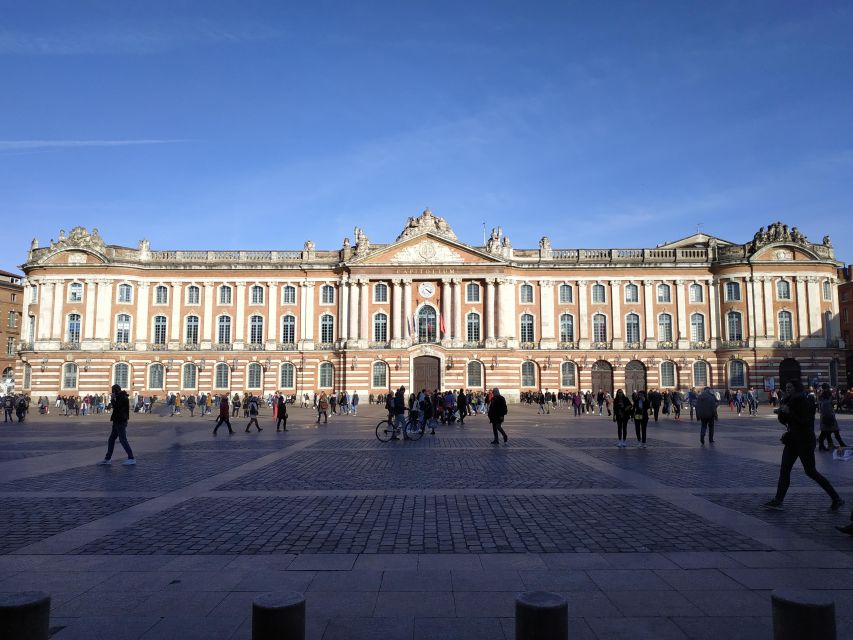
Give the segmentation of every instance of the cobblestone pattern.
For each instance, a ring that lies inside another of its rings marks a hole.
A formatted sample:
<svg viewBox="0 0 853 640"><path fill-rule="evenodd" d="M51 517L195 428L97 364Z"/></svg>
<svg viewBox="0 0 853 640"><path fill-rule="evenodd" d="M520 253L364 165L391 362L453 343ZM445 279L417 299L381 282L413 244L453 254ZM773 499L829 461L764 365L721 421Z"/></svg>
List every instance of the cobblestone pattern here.
<svg viewBox="0 0 853 640"><path fill-rule="evenodd" d="M0 450L0 462L10 461L15 460L46 455L49 455L56 452L50 451L10 451Z"/></svg>
<svg viewBox="0 0 853 640"><path fill-rule="evenodd" d="M291 446L299 442L294 440L251 440L228 438L230 439L218 439L185 444L177 444L170 447L169 451L217 451L228 452L236 450L253 451L257 450L264 454Z"/></svg>
<svg viewBox="0 0 853 640"><path fill-rule="evenodd" d="M142 498L119 497L86 499L80 498L7 498L0 498L0 554L6 554L60 533L122 510L141 502Z"/></svg>
<svg viewBox="0 0 853 640"><path fill-rule="evenodd" d="M655 453L648 449L598 450L588 450L585 454L627 470L648 476L666 485L693 488L737 488L747 486L776 486L779 470L778 465L721 454L710 448L698 448L690 450L675 450ZM792 481L793 486L805 486L807 482L802 475L793 474Z"/></svg>
<svg viewBox="0 0 853 640"><path fill-rule="evenodd" d="M833 527L838 526L847 526L850 522L850 508L844 507L836 513L827 512L831 499L820 489L813 493L789 493L784 500L784 511L769 511L762 508L763 504L772 497L774 492L763 494L710 494L702 496L712 502L733 510L759 519L818 543L849 552L853 549L849 537L838 533Z"/></svg>
<svg viewBox="0 0 853 640"><path fill-rule="evenodd" d="M218 490L284 490L311 489L328 490L422 488L426 489L459 488L527 488L537 489L620 488L626 485L585 465L544 450L515 450L497 447L490 455L471 456L468 452L443 450L419 451L392 448L385 451L300 452L219 487Z"/></svg>
<svg viewBox="0 0 853 640"><path fill-rule="evenodd" d="M615 438L549 438L549 441L572 448L615 448ZM664 441L658 441L653 443L649 443L649 446L655 448L685 448L686 445Z"/></svg>
<svg viewBox="0 0 853 640"><path fill-rule="evenodd" d="M375 438L363 440L347 439L326 440L314 443L307 449L340 450L360 450L369 449L378 450L401 449L405 450L418 449L490 449L494 446L487 437L471 438L449 437L440 435L432 436L425 434L419 441L401 441L385 443L379 441ZM543 448L541 444L529 438L513 438L512 443L513 448Z"/></svg>
<svg viewBox="0 0 853 640"><path fill-rule="evenodd" d="M46 450L50 452L76 450L103 446L103 441L87 441L83 442L79 441L55 440L30 440L22 442L5 442L0 439L0 450L5 451L32 451L39 450L38 455L43 455L42 450Z"/></svg>
<svg viewBox="0 0 853 640"><path fill-rule="evenodd" d="M113 465L104 467L91 465L0 484L0 492L17 491L55 491L66 492L89 491L140 491L156 493L171 491L225 471L263 455L265 451L251 452L232 452L226 453L171 451L155 453L140 457L136 467L125 467L121 463L124 458L124 453L118 445Z"/></svg>
<svg viewBox="0 0 853 640"><path fill-rule="evenodd" d="M761 550L762 544L680 510L663 501L646 496L424 496L198 498L140 522L131 529L119 531L75 550L79 554L243 554L288 553L537 553L560 552L639 552Z"/></svg>

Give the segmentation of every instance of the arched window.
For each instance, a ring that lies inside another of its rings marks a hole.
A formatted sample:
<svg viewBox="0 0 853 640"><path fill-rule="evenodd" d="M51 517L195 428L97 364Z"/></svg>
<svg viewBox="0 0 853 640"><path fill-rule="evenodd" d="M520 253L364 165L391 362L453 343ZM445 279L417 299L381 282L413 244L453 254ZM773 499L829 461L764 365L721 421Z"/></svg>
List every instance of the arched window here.
<svg viewBox="0 0 853 640"><path fill-rule="evenodd" d="M76 364L68 362L63 365L62 387L65 389L77 389L77 384L78 368Z"/></svg>
<svg viewBox="0 0 853 640"><path fill-rule="evenodd" d="M388 301L388 288L386 284L382 283L377 283L374 287L374 301L378 303L384 303Z"/></svg>
<svg viewBox="0 0 853 640"><path fill-rule="evenodd" d="M535 364L531 361L526 361L522 363L521 372L521 387L536 387L536 369Z"/></svg>
<svg viewBox="0 0 853 640"><path fill-rule="evenodd" d="M187 389L195 389L197 385L197 368L195 364L191 363L187 363L183 365L182 388Z"/></svg>
<svg viewBox="0 0 853 640"><path fill-rule="evenodd" d="M131 285L127 284L120 284L118 287L118 303L132 303L132 289Z"/></svg>
<svg viewBox="0 0 853 640"><path fill-rule="evenodd" d="M534 317L530 314L522 314L520 324L521 332L520 330L521 342L535 342Z"/></svg>
<svg viewBox="0 0 853 640"><path fill-rule="evenodd" d="M334 342L334 319L332 315L328 314L323 314L320 318L320 342L327 344Z"/></svg>
<svg viewBox="0 0 853 640"><path fill-rule="evenodd" d="M604 286L600 284L595 284L592 288L592 303L606 303L606 292Z"/></svg>
<svg viewBox="0 0 853 640"><path fill-rule="evenodd" d="M563 304L569 304L573 302L573 290L571 285L567 284L561 284L559 288L559 302Z"/></svg>
<svg viewBox="0 0 853 640"><path fill-rule="evenodd" d="M388 374L387 376L388 368L384 362L374 362L372 368L372 387L378 389L385 389L388 385Z"/></svg>
<svg viewBox="0 0 853 640"><path fill-rule="evenodd" d="M480 315L474 312L469 312L466 317L466 334L468 342L479 342L481 334L480 325Z"/></svg>
<svg viewBox="0 0 853 640"><path fill-rule="evenodd" d="M219 288L219 304L230 305L232 301L232 290L230 286L226 285L221 285Z"/></svg>
<svg viewBox="0 0 853 640"><path fill-rule="evenodd" d="M791 300L791 291L790 282L783 280L779 280L776 287L777 289L777 299L782 300Z"/></svg>
<svg viewBox="0 0 853 640"><path fill-rule="evenodd" d="M793 340L793 333L792 314L788 311L781 311L778 313L779 335L780 340L784 341Z"/></svg>
<svg viewBox="0 0 853 640"><path fill-rule="evenodd" d="M32 372L32 366L28 363L24 363L23 374L23 388L27 389L31 388Z"/></svg>
<svg viewBox="0 0 853 640"><path fill-rule="evenodd" d="M696 284L691 284L689 288L689 301L692 303L699 303L703 302L704 297L704 293L702 285Z"/></svg>
<svg viewBox="0 0 853 640"><path fill-rule="evenodd" d="M576 386L576 368L574 362L563 362L561 365L561 387L565 388L574 387Z"/></svg>
<svg viewBox="0 0 853 640"><path fill-rule="evenodd" d="M252 315L250 318L249 332L250 338L250 344L257 345L263 344L264 336L264 318L259 315Z"/></svg>
<svg viewBox="0 0 853 640"><path fill-rule="evenodd" d="M256 363L249 363L247 370L247 385L249 389L261 389L262 373L262 368L260 364Z"/></svg>
<svg viewBox="0 0 853 640"><path fill-rule="evenodd" d="M130 368L127 363L120 362L115 365L113 372L113 384L117 384L123 389L127 389L129 386L129 378Z"/></svg>
<svg viewBox="0 0 853 640"><path fill-rule="evenodd" d="M640 319L638 314L634 313L629 313L626 317L626 341L630 343L640 343Z"/></svg>
<svg viewBox="0 0 853 640"><path fill-rule="evenodd" d="M734 360L729 363L729 388L731 389L744 388L746 385L745 366L743 362L739 360Z"/></svg>
<svg viewBox="0 0 853 640"><path fill-rule="evenodd" d="M424 306L419 310L417 318L418 327L417 325L418 341L422 343L427 342L436 342L436 314L435 309L429 306Z"/></svg>
<svg viewBox="0 0 853 640"><path fill-rule="evenodd" d="M162 364L158 363L150 364L149 371L149 389L163 389L164 385L164 368Z"/></svg>
<svg viewBox="0 0 853 640"><path fill-rule="evenodd" d="M330 285L323 285L321 288L321 304L334 304L334 287Z"/></svg>
<svg viewBox="0 0 853 640"><path fill-rule="evenodd" d="M832 299L832 289L831 284L829 280L823 280L823 298L828 301Z"/></svg>
<svg viewBox="0 0 853 640"><path fill-rule="evenodd" d="M319 371L319 387L324 388L331 388L333 385L333 379L334 369L332 364L328 362L324 362L320 364Z"/></svg>
<svg viewBox="0 0 853 640"><path fill-rule="evenodd" d="M215 388L222 389L230 388L229 387L230 367L225 363L218 363L215 367L214 384Z"/></svg>
<svg viewBox="0 0 853 640"><path fill-rule="evenodd" d="M670 388L675 387L675 366L673 362L669 361L662 362L660 367L661 387L668 387Z"/></svg>
<svg viewBox="0 0 853 640"><path fill-rule="evenodd" d="M476 303L480 302L480 288L478 284L474 282L471 282L466 285L466 301L470 303Z"/></svg>
<svg viewBox="0 0 853 640"><path fill-rule="evenodd" d="M295 344L295 316L291 315L285 315L282 319L282 327L281 342L287 344Z"/></svg>
<svg viewBox="0 0 853 640"><path fill-rule="evenodd" d="M695 313L690 316L691 328L691 341L696 342L705 342L705 333L704 316L699 313Z"/></svg>
<svg viewBox="0 0 853 640"><path fill-rule="evenodd" d="M728 340L743 340L742 319L740 312L730 311L727 315L727 320Z"/></svg>
<svg viewBox="0 0 853 640"><path fill-rule="evenodd" d="M153 340L154 344L161 345L166 344L166 332L167 322L165 316L155 316L153 320Z"/></svg>
<svg viewBox="0 0 853 640"><path fill-rule="evenodd" d="M605 315L600 313L598 313L593 316L593 342L607 342L607 319Z"/></svg>
<svg viewBox="0 0 853 640"><path fill-rule="evenodd" d="M627 284L625 288L625 303L635 303L639 302L639 289L637 285L633 284Z"/></svg>
<svg viewBox="0 0 853 640"><path fill-rule="evenodd" d="M383 313L378 313L374 316L373 329L373 338L375 342L386 342L388 338L388 316Z"/></svg>
<svg viewBox="0 0 853 640"><path fill-rule="evenodd" d="M732 281L726 283L725 289L727 301L738 301L741 299L740 288L740 284L737 282L730 282Z"/></svg>
<svg viewBox="0 0 853 640"><path fill-rule="evenodd" d="M81 328L81 315L74 313L68 315L68 322L67 341L73 343L80 342Z"/></svg>
<svg viewBox="0 0 853 640"><path fill-rule="evenodd" d="M528 284L522 284L520 288L520 302L524 304L525 303L533 303L533 289L532 285Z"/></svg>
<svg viewBox="0 0 853 640"><path fill-rule="evenodd" d="M671 289L669 285L663 283L658 285L657 290L657 301L660 303L671 303Z"/></svg>
<svg viewBox="0 0 853 640"><path fill-rule="evenodd" d="M82 301L83 297L83 287L82 283L74 282L69 285L68 302L78 302Z"/></svg>
<svg viewBox="0 0 853 640"><path fill-rule="evenodd" d="M217 344L230 344L231 340L231 317L222 315L217 318Z"/></svg>
<svg viewBox="0 0 853 640"><path fill-rule="evenodd" d="M295 304L296 300L296 288L290 285L286 285L283 289L282 298L282 302L286 305L291 304Z"/></svg>
<svg viewBox="0 0 853 640"><path fill-rule="evenodd" d="M263 287L257 285L253 285L250 290L250 304L264 304L264 292Z"/></svg>
<svg viewBox="0 0 853 640"><path fill-rule="evenodd" d="M194 285L190 285L187 290L187 304L195 305L200 303L200 288Z"/></svg>
<svg viewBox="0 0 853 640"><path fill-rule="evenodd" d="M123 344L128 344L130 339L131 317L127 314L119 314L116 319L116 330L115 339L116 343Z"/></svg>
<svg viewBox="0 0 853 640"><path fill-rule="evenodd" d="M155 286L155 304L168 304L168 290L166 286L162 285Z"/></svg>
<svg viewBox="0 0 853 640"><path fill-rule="evenodd" d="M673 341L672 315L664 313L659 315L658 320L659 339L662 341Z"/></svg>
<svg viewBox="0 0 853 640"><path fill-rule="evenodd" d="M280 376L279 380L281 389L292 389L294 386L295 375L294 377L294 365L290 363L282 363L280 367Z"/></svg>
<svg viewBox="0 0 853 640"><path fill-rule="evenodd" d="M199 317L197 316L191 315L186 318L185 337L185 342L188 344L194 345L198 344L199 338Z"/></svg>
<svg viewBox="0 0 853 640"><path fill-rule="evenodd" d="M7 367L3 369L2 374L2 378L4 381L7 380L12 380L14 376L13 374L14 372L12 368L13 367Z"/></svg>
<svg viewBox="0 0 853 640"><path fill-rule="evenodd" d="M708 373L708 364L703 361L697 361L693 363L693 385L698 388L707 387L709 378Z"/></svg>
<svg viewBox="0 0 853 640"><path fill-rule="evenodd" d="M574 342L574 327L573 316L569 314L561 314L560 319L560 342Z"/></svg>

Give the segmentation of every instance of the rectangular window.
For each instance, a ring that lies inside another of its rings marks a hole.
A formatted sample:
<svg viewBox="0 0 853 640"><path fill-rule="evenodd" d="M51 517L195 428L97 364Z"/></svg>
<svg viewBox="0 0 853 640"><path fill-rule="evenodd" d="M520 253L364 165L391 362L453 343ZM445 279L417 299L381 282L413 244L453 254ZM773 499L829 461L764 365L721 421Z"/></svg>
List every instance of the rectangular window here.
<svg viewBox="0 0 853 640"><path fill-rule="evenodd" d="M478 284L471 282L466 287L466 301L470 303L476 303L480 302L480 288Z"/></svg>
<svg viewBox="0 0 853 640"><path fill-rule="evenodd" d="M283 290L283 304L295 304L296 300L296 291L295 287L291 286L285 286Z"/></svg>
<svg viewBox="0 0 853 640"><path fill-rule="evenodd" d="M33 285L30 289L31 297L30 296L30 301L33 305L34 304L38 303L38 287L37 285Z"/></svg>
<svg viewBox="0 0 853 640"><path fill-rule="evenodd" d="M8 339L7 337L7 355L14 355L15 350L14 349L14 339L13 337L9 337Z"/></svg>
<svg viewBox="0 0 853 640"><path fill-rule="evenodd" d="M727 301L737 301L741 300L740 287L739 283L735 282L727 282L725 288Z"/></svg>
<svg viewBox="0 0 853 640"><path fill-rule="evenodd" d="M562 284L559 288L559 302L562 304L570 304L573 300L573 296L572 289L571 285L566 284Z"/></svg>

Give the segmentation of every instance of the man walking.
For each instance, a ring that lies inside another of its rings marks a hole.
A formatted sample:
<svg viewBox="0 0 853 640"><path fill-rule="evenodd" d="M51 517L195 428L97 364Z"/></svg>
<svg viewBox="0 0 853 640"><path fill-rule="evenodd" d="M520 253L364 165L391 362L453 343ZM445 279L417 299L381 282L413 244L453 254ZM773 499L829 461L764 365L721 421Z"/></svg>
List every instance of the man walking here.
<svg viewBox="0 0 853 640"><path fill-rule="evenodd" d="M700 442L704 447L706 431L707 430L709 437L709 442L714 444L714 425L716 417L716 412L717 402L715 396L709 387L705 387L702 392L698 397L695 404L695 409L697 417L701 422Z"/></svg>
<svg viewBox="0 0 853 640"><path fill-rule="evenodd" d="M498 388L493 388L493 398L489 406L488 413L489 420L492 425L494 437L491 444L499 444L498 433L502 434L505 445L508 438L502 427L502 423L508 411L505 399L501 396Z"/></svg>
<svg viewBox="0 0 853 640"><path fill-rule="evenodd" d="M127 439L126 432L129 419L129 402L128 395L118 384L112 385L112 402L113 410L111 415L112 427L111 433L108 439L108 444L106 457L97 464L102 465L112 465L111 460L114 449L116 439L119 440L128 457L122 465L135 465L136 461Z"/></svg>
<svg viewBox="0 0 853 640"><path fill-rule="evenodd" d="M227 394L221 397L219 405L219 415L212 434L215 436L219 427L224 423L227 425L230 435L234 434L230 421L230 409Z"/></svg>

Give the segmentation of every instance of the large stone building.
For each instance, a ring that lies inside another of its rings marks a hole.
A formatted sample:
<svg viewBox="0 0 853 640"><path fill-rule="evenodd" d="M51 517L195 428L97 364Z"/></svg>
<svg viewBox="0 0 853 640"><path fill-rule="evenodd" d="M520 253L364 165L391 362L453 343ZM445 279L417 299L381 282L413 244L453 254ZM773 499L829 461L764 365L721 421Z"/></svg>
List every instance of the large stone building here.
<svg viewBox="0 0 853 640"><path fill-rule="evenodd" d="M361 229L339 249L319 250L309 240L300 251L154 251L144 239L134 248L105 244L97 232L78 228L41 248L35 240L23 269L26 275L19 379L34 396L104 391L115 381L135 392L158 395L166 391L312 392L321 389L380 393L392 388L502 388L511 399L528 390L712 386L716 388L777 385L789 376L833 382L844 375L844 344L840 335L836 261L829 237L817 244L779 222L759 231L744 245L701 234L651 249L553 249L545 236L536 249L516 249L498 228L483 247L460 242L446 221L428 211L408 221L393 244L373 245Z"/></svg>
<svg viewBox="0 0 853 640"><path fill-rule="evenodd" d="M23 287L21 283L22 275L0 271L0 344L3 350L0 356L0 383L5 388L13 388L16 353L16 347L20 339L21 323L21 311Z"/></svg>

